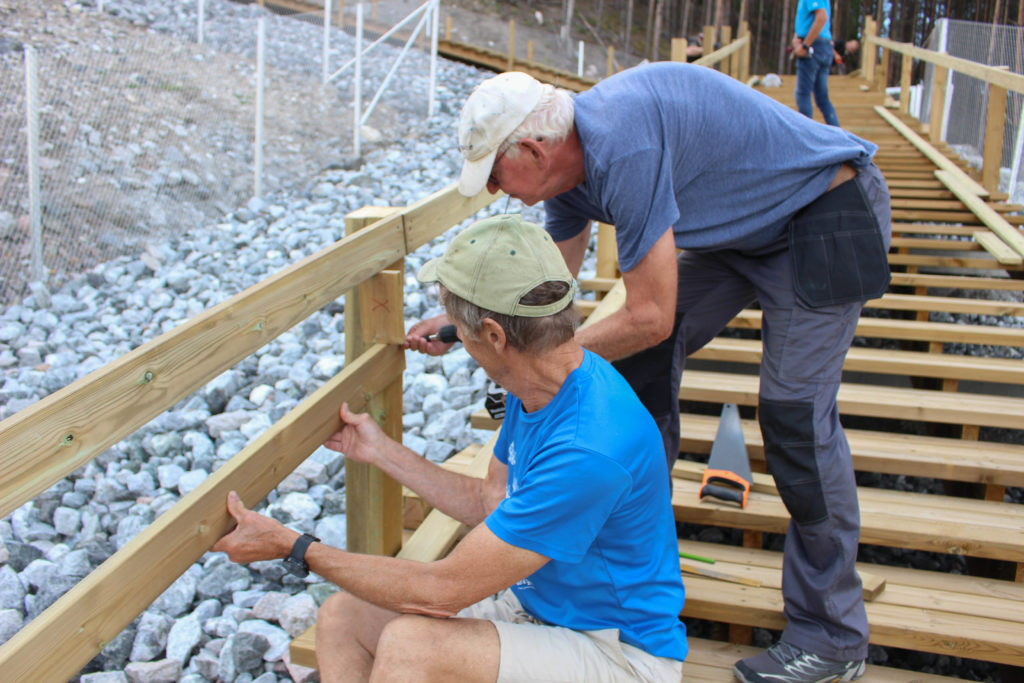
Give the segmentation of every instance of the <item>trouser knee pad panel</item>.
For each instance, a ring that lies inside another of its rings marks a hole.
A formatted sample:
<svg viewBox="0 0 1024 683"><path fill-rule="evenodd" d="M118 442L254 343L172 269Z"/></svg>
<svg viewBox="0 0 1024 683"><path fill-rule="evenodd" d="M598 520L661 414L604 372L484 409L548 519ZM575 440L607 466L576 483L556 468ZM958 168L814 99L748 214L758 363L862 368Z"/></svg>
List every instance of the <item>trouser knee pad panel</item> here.
<svg viewBox="0 0 1024 683"><path fill-rule="evenodd" d="M775 479L781 498L794 521L801 525L815 524L826 520L830 516L824 499L816 457L813 421L814 411L813 403L778 401L761 398L759 402L759 421L763 437L768 468Z"/></svg>

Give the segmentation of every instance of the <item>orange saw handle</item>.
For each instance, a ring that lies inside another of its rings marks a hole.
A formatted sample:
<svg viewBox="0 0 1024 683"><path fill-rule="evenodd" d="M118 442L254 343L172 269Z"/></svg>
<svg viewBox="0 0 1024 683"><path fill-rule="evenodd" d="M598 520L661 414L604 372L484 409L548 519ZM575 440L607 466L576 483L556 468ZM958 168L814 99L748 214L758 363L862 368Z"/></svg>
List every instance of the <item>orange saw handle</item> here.
<svg viewBox="0 0 1024 683"><path fill-rule="evenodd" d="M706 468L704 472L700 492L700 498L713 497L739 504L742 509L746 506L751 483L732 471Z"/></svg>

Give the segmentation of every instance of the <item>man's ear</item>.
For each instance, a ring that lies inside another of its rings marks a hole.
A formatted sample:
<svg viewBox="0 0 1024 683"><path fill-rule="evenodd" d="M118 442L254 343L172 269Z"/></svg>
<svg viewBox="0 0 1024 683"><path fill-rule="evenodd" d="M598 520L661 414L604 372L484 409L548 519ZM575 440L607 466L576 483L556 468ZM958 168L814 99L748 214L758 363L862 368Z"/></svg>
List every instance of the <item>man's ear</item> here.
<svg viewBox="0 0 1024 683"><path fill-rule="evenodd" d="M521 153L526 153L533 164L542 169L546 168L550 160L550 152L543 141L532 138L524 138L518 142L522 146Z"/></svg>
<svg viewBox="0 0 1024 683"><path fill-rule="evenodd" d="M496 321L491 318L484 318L482 324L479 336L481 340L490 345L498 353L502 352L507 345L507 337L504 329Z"/></svg>

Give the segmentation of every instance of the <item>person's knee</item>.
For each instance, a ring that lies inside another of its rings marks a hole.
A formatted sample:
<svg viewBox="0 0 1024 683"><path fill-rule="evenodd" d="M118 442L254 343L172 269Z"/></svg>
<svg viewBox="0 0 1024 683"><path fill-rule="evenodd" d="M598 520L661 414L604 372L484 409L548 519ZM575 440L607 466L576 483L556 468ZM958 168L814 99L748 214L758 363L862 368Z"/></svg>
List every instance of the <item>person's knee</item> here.
<svg viewBox="0 0 1024 683"><path fill-rule="evenodd" d="M429 658L432 647L430 639L426 637L425 622L430 618L414 615L400 615L388 623L383 630L378 641L374 672L395 675L409 667L423 666Z"/></svg>
<svg viewBox="0 0 1024 683"><path fill-rule="evenodd" d="M317 619L318 628L326 628L340 625L356 611L358 599L345 592L337 592L327 598L318 610Z"/></svg>

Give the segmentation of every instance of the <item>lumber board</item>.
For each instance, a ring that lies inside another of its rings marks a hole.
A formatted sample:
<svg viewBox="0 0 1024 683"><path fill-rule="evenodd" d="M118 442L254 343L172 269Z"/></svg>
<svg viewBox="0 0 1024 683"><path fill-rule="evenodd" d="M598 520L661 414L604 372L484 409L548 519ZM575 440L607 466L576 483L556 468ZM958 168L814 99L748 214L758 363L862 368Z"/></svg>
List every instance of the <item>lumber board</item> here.
<svg viewBox="0 0 1024 683"><path fill-rule="evenodd" d="M965 185L962 178L945 170L936 170L935 175L948 188L977 216L981 222L989 228L1004 242L1011 247L1020 255L1024 255L1024 239L1019 230L998 214L994 209L972 193L971 188Z"/></svg>
<svg viewBox="0 0 1024 683"><path fill-rule="evenodd" d="M480 210L503 196L503 192L492 195L485 190L474 197L464 197L457 191L457 184L453 184L403 209L400 214L405 236L405 253L409 253L433 239L443 232L475 214Z"/></svg>
<svg viewBox="0 0 1024 683"><path fill-rule="evenodd" d="M1021 429L1021 417L1024 413L1024 398L971 393L910 389L843 382L839 389L837 401L840 414L932 422ZM697 370L687 370L683 375L679 398L686 400L757 405L759 378L755 375Z"/></svg>
<svg viewBox="0 0 1024 683"><path fill-rule="evenodd" d="M861 543L1019 562L1024 561L1024 506L1006 503L920 493L858 487L861 518ZM774 488L774 483L769 475L755 473L746 508L700 500L701 476L706 465L689 461L678 461L673 471L673 508L678 521L784 534L791 518Z"/></svg>
<svg viewBox="0 0 1024 683"><path fill-rule="evenodd" d="M944 288L964 290L977 290L1024 291L1024 279L1000 278L965 275L946 275L922 273L891 273L891 284L898 286L904 285L931 288Z"/></svg>
<svg viewBox="0 0 1024 683"><path fill-rule="evenodd" d="M911 129L897 117L880 106L875 106L873 110L901 134L938 168L946 171L962 180L963 186L970 189L972 193L979 197L989 197L988 191L978 183L972 179L957 165Z"/></svg>
<svg viewBox="0 0 1024 683"><path fill-rule="evenodd" d="M858 321L855 333L857 337L948 343L954 343L1024 347L1024 330L1017 328L920 321L862 317ZM728 326L743 329L761 329L761 311L746 308L731 321Z"/></svg>
<svg viewBox="0 0 1024 683"><path fill-rule="evenodd" d="M0 423L0 441L5 445L0 457L0 516L8 513L61 478L68 475L164 411L345 292L404 255L404 240L399 219L388 219L308 257L46 397Z"/></svg>
<svg viewBox="0 0 1024 683"><path fill-rule="evenodd" d="M953 354L895 350L860 347L851 347L848 352L842 368L847 371L867 372L903 376L982 381L1011 384L1024 384L1024 363L1016 359L967 356ZM761 341L721 337L716 337L704 347L691 354L690 358L757 364L761 362L762 350Z"/></svg>
<svg viewBox="0 0 1024 683"><path fill-rule="evenodd" d="M235 490L249 507L264 498L278 483L341 426L337 407L345 400L357 411L362 411L368 399L382 390L403 372L404 354L399 347L379 345L368 350L214 472L200 486L188 494L0 647L0 667L5 683L67 680L76 674L233 525L225 504L228 491ZM50 656L55 643L60 643L61 657Z"/></svg>
<svg viewBox="0 0 1024 683"><path fill-rule="evenodd" d="M975 232L973 236L976 242L995 258L999 263L1009 265L1018 265L1024 262L1024 258L1018 254L1004 242L994 232L982 231L980 230Z"/></svg>
<svg viewBox="0 0 1024 683"><path fill-rule="evenodd" d="M860 471L928 477L945 480L1024 487L1024 445L969 440L847 428L845 432L851 450L854 468ZM684 413L680 415L681 431L680 450L685 453L709 455L717 430L720 417ZM751 460L763 463L765 459L762 434L755 420L741 420L745 444ZM476 418L487 416L483 410L474 415L474 425L483 428Z"/></svg>

